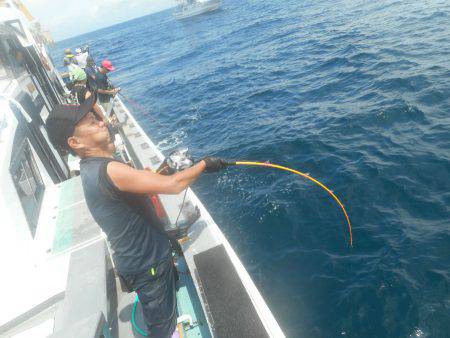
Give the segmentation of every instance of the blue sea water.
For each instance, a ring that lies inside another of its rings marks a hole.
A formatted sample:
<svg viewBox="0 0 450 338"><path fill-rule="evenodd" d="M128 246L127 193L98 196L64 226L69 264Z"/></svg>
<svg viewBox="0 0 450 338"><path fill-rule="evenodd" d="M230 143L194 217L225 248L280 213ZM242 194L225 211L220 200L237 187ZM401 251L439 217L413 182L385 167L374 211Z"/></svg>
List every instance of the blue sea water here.
<svg viewBox="0 0 450 338"><path fill-rule="evenodd" d="M89 44L96 59L109 58L118 68L110 77L126 96L140 103L147 110L134 112L143 127L166 154L175 147L188 146L196 157L214 155L232 159L267 160L307 172L332 187L345 204L354 228L354 248L349 248L345 220L338 206L323 190L294 175L260 168L230 168L223 174L204 175L193 187L239 255L288 337L450 337L450 5L448 1L349 1L313 0L255 1L224 0L221 11L179 22L173 19L169 10L60 42L52 52L55 60L60 63L63 48Z"/></svg>

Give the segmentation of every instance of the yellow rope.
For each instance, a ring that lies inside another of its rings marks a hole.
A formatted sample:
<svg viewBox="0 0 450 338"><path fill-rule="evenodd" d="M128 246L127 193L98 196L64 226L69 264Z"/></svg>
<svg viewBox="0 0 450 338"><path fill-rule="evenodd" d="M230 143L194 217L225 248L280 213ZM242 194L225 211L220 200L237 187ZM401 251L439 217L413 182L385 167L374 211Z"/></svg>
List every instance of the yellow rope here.
<svg viewBox="0 0 450 338"><path fill-rule="evenodd" d="M349 234L349 242L351 247L353 246L352 229L351 223L345 208L344 206L335 194L330 189L320 182L307 174L290 168L275 164L261 162L243 161L237 161L235 165L256 166L269 167L282 170L288 171L301 176L315 183L328 192L340 206L344 214L348 224Z"/></svg>

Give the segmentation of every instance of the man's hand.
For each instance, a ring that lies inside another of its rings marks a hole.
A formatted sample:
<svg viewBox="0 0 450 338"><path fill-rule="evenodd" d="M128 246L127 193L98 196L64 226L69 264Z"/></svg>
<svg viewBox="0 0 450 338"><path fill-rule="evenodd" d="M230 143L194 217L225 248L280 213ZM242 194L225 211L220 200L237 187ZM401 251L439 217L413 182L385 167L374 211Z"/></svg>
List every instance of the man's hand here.
<svg viewBox="0 0 450 338"><path fill-rule="evenodd" d="M204 172L209 173L219 172L227 167L227 162L224 160L220 158L214 157L206 157L202 159L205 163L205 167Z"/></svg>

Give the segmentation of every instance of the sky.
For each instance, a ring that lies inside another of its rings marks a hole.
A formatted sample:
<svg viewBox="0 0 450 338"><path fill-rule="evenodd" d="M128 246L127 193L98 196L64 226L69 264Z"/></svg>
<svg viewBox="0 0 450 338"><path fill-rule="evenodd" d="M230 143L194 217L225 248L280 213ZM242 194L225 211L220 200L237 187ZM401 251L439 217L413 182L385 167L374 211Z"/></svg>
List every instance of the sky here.
<svg viewBox="0 0 450 338"><path fill-rule="evenodd" d="M63 40L70 37L75 36L143 16L175 6L176 0L22 0L32 14L41 24L46 29L50 31L55 41Z"/></svg>

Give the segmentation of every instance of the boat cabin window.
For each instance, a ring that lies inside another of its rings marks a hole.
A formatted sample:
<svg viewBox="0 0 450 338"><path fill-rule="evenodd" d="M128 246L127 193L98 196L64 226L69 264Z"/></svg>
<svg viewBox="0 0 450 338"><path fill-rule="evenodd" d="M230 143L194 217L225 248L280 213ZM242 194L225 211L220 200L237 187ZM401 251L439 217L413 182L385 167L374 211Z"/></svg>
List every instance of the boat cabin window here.
<svg viewBox="0 0 450 338"><path fill-rule="evenodd" d="M23 136L25 136L24 132L17 129L16 136L14 142L10 171L27 220L30 231L33 237L35 236L36 229L38 221L39 213L44 193L45 186L33 155L28 138Z"/></svg>
<svg viewBox="0 0 450 338"><path fill-rule="evenodd" d="M25 63L23 54L15 46L13 41L9 39L5 39L1 38L0 41L0 79L7 77L17 77L26 71Z"/></svg>
<svg viewBox="0 0 450 338"><path fill-rule="evenodd" d="M44 102L42 97L39 92L38 96L37 94L35 101L27 92L23 92L18 95L17 100L23 108L28 114L32 119L42 124L44 123L42 119L40 114L44 105ZM15 110L14 107L13 110Z"/></svg>
<svg viewBox="0 0 450 338"><path fill-rule="evenodd" d="M2 52L0 49L0 80L7 79L8 77L7 67L6 64L6 60L2 54Z"/></svg>

